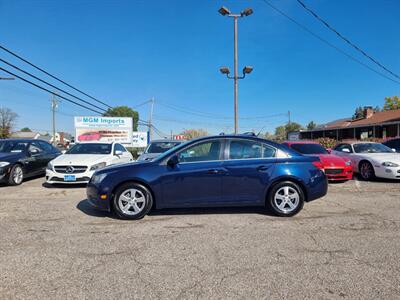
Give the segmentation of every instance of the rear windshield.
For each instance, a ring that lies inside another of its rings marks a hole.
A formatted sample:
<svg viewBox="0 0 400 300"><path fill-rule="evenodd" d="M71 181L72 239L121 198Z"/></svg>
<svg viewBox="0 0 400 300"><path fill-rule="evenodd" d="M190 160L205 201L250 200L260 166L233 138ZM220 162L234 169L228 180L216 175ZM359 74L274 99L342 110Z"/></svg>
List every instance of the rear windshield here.
<svg viewBox="0 0 400 300"><path fill-rule="evenodd" d="M182 143L180 142L154 142L152 143L151 143L146 151L146 153L163 153L176 146Z"/></svg>
<svg viewBox="0 0 400 300"><path fill-rule="evenodd" d="M322 146L318 144L292 144L291 147L294 150L300 153L305 154L328 154L328 151Z"/></svg>
<svg viewBox="0 0 400 300"><path fill-rule="evenodd" d="M68 154L109 154L111 153L112 145L110 144L97 143L93 143L87 144L84 143L80 144L76 144L70 149L65 153Z"/></svg>

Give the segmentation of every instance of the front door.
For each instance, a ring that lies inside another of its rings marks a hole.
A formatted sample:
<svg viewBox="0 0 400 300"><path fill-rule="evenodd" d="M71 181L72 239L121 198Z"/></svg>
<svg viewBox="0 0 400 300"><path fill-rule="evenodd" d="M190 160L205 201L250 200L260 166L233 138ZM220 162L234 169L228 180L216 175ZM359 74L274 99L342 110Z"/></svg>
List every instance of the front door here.
<svg viewBox="0 0 400 300"><path fill-rule="evenodd" d="M237 205L262 205L265 200L265 192L268 186L274 168L276 150L270 146L257 141L240 139L233 139L228 142L227 158L223 164L223 168L227 171L222 180L222 199L226 204Z"/></svg>
<svg viewBox="0 0 400 300"><path fill-rule="evenodd" d="M192 145L178 153L178 163L175 167L165 166L167 170L161 180L163 197L160 206L165 207L184 207L217 206L221 204L222 178L224 175L222 164L222 150L223 144L221 140L216 139L214 140L209 140Z"/></svg>

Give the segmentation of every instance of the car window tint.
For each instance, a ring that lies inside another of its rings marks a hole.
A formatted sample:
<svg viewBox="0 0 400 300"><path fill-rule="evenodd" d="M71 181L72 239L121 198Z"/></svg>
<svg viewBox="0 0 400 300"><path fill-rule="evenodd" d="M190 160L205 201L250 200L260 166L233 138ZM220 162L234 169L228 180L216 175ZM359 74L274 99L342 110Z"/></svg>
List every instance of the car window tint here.
<svg viewBox="0 0 400 300"><path fill-rule="evenodd" d="M262 144L257 142L250 141L244 140L233 140L230 142L229 155L229 159L245 159L258 158L262 158Z"/></svg>
<svg viewBox="0 0 400 300"><path fill-rule="evenodd" d="M116 144L115 147L115 151L127 152L127 150L120 144Z"/></svg>
<svg viewBox="0 0 400 300"><path fill-rule="evenodd" d="M276 156L276 149L270 146L263 144L263 158L271 158Z"/></svg>
<svg viewBox="0 0 400 300"><path fill-rule="evenodd" d="M45 142L41 141L37 142L39 143L42 149L48 152L54 152L55 149L49 144Z"/></svg>
<svg viewBox="0 0 400 300"><path fill-rule="evenodd" d="M215 141L209 141L197 144L182 151L178 155L179 162L191 162L208 161L219 160L221 151L221 142L217 140Z"/></svg>
<svg viewBox="0 0 400 300"><path fill-rule="evenodd" d="M351 154L353 152L351 146L348 144L341 144L337 146L334 150L344 152L343 149L348 149Z"/></svg>
<svg viewBox="0 0 400 300"><path fill-rule="evenodd" d="M35 141L31 143L29 147L29 151L35 153L42 152L44 151L37 141Z"/></svg>

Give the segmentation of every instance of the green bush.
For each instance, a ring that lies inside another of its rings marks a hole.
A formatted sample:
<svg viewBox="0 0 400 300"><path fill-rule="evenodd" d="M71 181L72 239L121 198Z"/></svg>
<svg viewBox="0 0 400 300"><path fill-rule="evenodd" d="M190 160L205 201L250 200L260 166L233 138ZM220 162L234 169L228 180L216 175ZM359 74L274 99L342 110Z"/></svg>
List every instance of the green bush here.
<svg viewBox="0 0 400 300"><path fill-rule="evenodd" d="M323 147L327 149L328 148L333 148L337 143L338 142L334 139L325 137L326 138L320 138L316 140L323 146Z"/></svg>

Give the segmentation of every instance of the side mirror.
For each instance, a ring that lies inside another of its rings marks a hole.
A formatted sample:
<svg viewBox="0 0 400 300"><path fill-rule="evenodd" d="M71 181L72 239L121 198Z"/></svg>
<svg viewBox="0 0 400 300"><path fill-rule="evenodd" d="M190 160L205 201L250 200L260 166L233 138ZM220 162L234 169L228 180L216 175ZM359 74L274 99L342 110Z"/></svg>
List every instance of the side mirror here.
<svg viewBox="0 0 400 300"><path fill-rule="evenodd" d="M64 154L66 153L66 150L62 150L61 153Z"/></svg>
<svg viewBox="0 0 400 300"><path fill-rule="evenodd" d="M167 162L167 165L172 168L174 168L179 162L178 156L176 155L172 156Z"/></svg>
<svg viewBox="0 0 400 300"><path fill-rule="evenodd" d="M342 152L346 153L350 153L350 150L346 148L345 148L341 150L343 151Z"/></svg>
<svg viewBox="0 0 400 300"><path fill-rule="evenodd" d="M120 156L124 153L120 150L116 150L114 153L114 155L119 157Z"/></svg>
<svg viewBox="0 0 400 300"><path fill-rule="evenodd" d="M38 150L34 148L35 149L29 150L29 153L32 155L38 154L40 152Z"/></svg>
<svg viewBox="0 0 400 300"><path fill-rule="evenodd" d="M394 148L390 149L394 152L396 152L396 149Z"/></svg>
<svg viewBox="0 0 400 300"><path fill-rule="evenodd" d="M328 148L326 149L329 154L331 154L332 150L331 148Z"/></svg>

